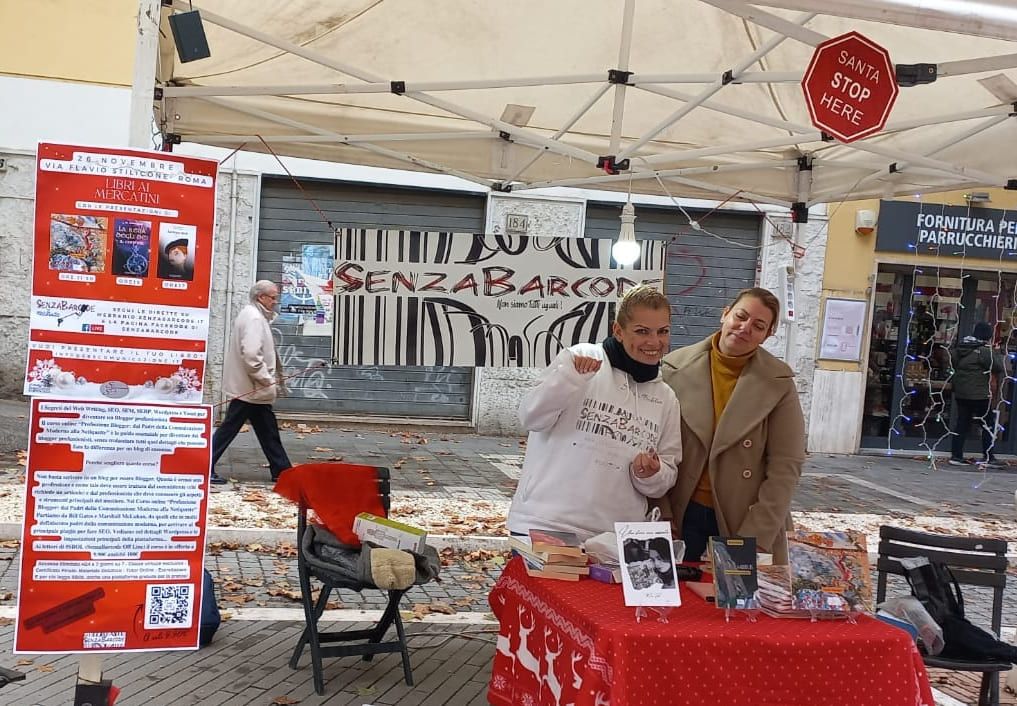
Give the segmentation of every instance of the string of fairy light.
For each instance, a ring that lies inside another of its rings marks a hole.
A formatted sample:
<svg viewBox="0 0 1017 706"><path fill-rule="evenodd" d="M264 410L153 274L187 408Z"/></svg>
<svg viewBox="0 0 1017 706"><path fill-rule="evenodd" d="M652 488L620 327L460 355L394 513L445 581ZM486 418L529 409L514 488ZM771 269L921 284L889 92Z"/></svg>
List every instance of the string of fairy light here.
<svg viewBox="0 0 1017 706"><path fill-rule="evenodd" d="M959 327L964 308L964 282L970 275L966 272L967 247L951 253L940 253L942 246L934 246L936 261L931 265L923 264L917 243L912 242L907 244L914 257L911 273L911 290L908 294L906 323L902 319L898 335L905 335L903 350L904 360L894 378L900 392L895 416L890 422L887 434L887 455L894 454L893 437L904 435L900 428L905 423L921 430L922 436L918 445L925 453L932 468L937 469L936 453L946 440L956 435L949 422L950 413L945 394L955 373L949 351L959 336ZM991 408L980 420L982 428L989 433L991 439L987 454L990 459L1006 427L1001 421L1010 401L1004 393L1004 384L1017 382L1010 368L1017 355L1012 334L1014 311L1010 311L1009 320L1005 317L1003 273L1004 257L1017 255L1001 247L999 254L991 323L994 333L999 323L1007 323L1007 334L1003 348L1004 372ZM929 401L922 418L917 418L910 402L923 390L928 390ZM932 328L926 333L916 325L916 304L926 306L926 314L932 317ZM947 319L941 332L936 314L946 302L955 307L954 316ZM938 353L946 362L946 376L934 383L932 375ZM927 286L919 286L920 275L925 275L928 269L935 272L935 291L929 295ZM943 266L956 273L959 288L944 287ZM944 430L938 437L930 435L930 420L940 424ZM982 465L982 476L975 486L980 487L988 478L986 466ZM1017 304L1017 279L1015 279L1010 304ZM944 264L938 257L944 254L957 257ZM926 205L919 194L919 212L924 213ZM918 362L917 369L924 377L909 375L917 367L909 364ZM986 382L991 396L992 388L991 377L987 373ZM912 331L925 337L912 340ZM977 303L977 279L974 294ZM946 204L940 204L940 208L945 212ZM968 216L973 207L968 203ZM1004 209L1002 219L1007 219ZM916 301L921 296L925 301Z"/></svg>

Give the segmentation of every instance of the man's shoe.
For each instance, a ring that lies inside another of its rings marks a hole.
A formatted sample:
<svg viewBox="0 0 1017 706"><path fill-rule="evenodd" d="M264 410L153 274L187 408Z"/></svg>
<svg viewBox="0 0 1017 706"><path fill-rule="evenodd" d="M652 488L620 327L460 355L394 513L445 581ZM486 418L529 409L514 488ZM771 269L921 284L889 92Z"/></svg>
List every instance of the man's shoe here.
<svg viewBox="0 0 1017 706"><path fill-rule="evenodd" d="M990 468L1008 468L1007 464L1001 461L994 457L990 457L987 461L985 459L978 464Z"/></svg>
<svg viewBox="0 0 1017 706"><path fill-rule="evenodd" d="M227 484L228 480L220 476L213 470L210 475L210 483L216 485L220 485Z"/></svg>
<svg viewBox="0 0 1017 706"><path fill-rule="evenodd" d="M966 466L970 465L965 459L961 458L952 458L952 457L948 460L949 465L956 466Z"/></svg>

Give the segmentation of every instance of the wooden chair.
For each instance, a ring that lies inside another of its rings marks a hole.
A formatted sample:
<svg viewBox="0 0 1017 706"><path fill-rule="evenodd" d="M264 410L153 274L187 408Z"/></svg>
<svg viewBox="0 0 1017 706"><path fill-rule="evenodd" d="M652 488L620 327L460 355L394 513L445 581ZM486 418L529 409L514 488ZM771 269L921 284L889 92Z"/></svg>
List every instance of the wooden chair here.
<svg viewBox="0 0 1017 706"><path fill-rule="evenodd" d="M322 658L329 657L362 656L363 661L369 661L378 653L401 653L405 681L409 687L413 685L407 642L399 611L399 603L406 590L387 590L388 598L387 606L377 623L369 629L321 632L318 624L333 589L346 588L359 592L365 589L385 590L354 580L342 573L328 571L319 566L308 563L304 549L304 536L308 530L307 517L308 507L305 502L300 502L297 535L297 559L302 602L305 615L305 628L292 655L289 665L295 670L305 645L310 645L314 685L317 695L324 695ZM386 513L390 507L390 482L388 468L376 467L377 490ZM312 578L321 583L321 591L316 602L313 597ZM395 640L381 641L393 624L398 636ZM339 474L335 483L335 492L342 493L342 480ZM335 464L340 475L342 464Z"/></svg>
<svg viewBox="0 0 1017 706"><path fill-rule="evenodd" d="M1002 620L1003 597L1006 580L1007 558L1007 544L1004 540L974 537L959 537L925 533L881 525L877 567L878 573L876 603L880 603L886 598L887 574L905 575L905 571L897 559L922 556L949 566L959 584L993 589L991 628L999 636ZM993 661L973 662L925 655L924 661L927 666L958 671L982 672L978 706L999 706L999 673L1010 670L1011 664Z"/></svg>

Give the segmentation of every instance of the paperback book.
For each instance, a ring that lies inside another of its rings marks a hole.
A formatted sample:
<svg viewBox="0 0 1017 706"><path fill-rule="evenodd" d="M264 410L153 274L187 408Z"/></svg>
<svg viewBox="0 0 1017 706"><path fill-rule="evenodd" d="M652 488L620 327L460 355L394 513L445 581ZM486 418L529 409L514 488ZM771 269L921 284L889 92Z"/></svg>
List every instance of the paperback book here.
<svg viewBox="0 0 1017 706"><path fill-rule="evenodd" d="M757 574L756 541L754 537L710 537L708 549L712 565L715 588L715 602L718 607L737 609L759 609Z"/></svg>
<svg viewBox="0 0 1017 706"><path fill-rule="evenodd" d="M661 607L682 605L677 581L670 526L669 522L615 522L619 556L622 560L622 581L626 606L648 606Z"/></svg>
<svg viewBox="0 0 1017 706"><path fill-rule="evenodd" d="M509 546L513 553L521 557L526 565L527 573L532 576L573 581L590 574L590 569L587 565L587 557L583 556L577 556L555 553L534 551L532 544L528 537L518 537L514 536L509 538Z"/></svg>
<svg viewBox="0 0 1017 706"><path fill-rule="evenodd" d="M530 529L529 537L533 551L553 553L581 557L585 557L585 551L577 535L573 532Z"/></svg>
<svg viewBox="0 0 1017 706"><path fill-rule="evenodd" d="M789 535L788 541L793 609L814 612L843 612L857 611L872 612L872 587L865 535L856 531L832 532L810 532L798 531Z"/></svg>

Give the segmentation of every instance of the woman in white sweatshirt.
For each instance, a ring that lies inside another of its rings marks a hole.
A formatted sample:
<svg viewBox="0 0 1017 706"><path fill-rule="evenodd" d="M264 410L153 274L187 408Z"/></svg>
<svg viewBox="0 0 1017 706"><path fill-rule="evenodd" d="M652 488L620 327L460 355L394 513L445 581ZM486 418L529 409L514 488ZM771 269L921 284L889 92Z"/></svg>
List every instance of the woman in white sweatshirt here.
<svg viewBox="0 0 1017 706"><path fill-rule="evenodd" d="M525 534L531 529L572 531L582 539L613 529L616 521L645 521L649 498L660 498L674 485L681 454L680 404L671 388L662 382L659 373L660 360L669 347L670 306L665 296L652 287L641 285L628 290L618 305L611 335L601 344L579 344L561 351L545 372L540 384L523 398L519 411L520 421L529 433L522 473L506 522L511 533Z"/></svg>

